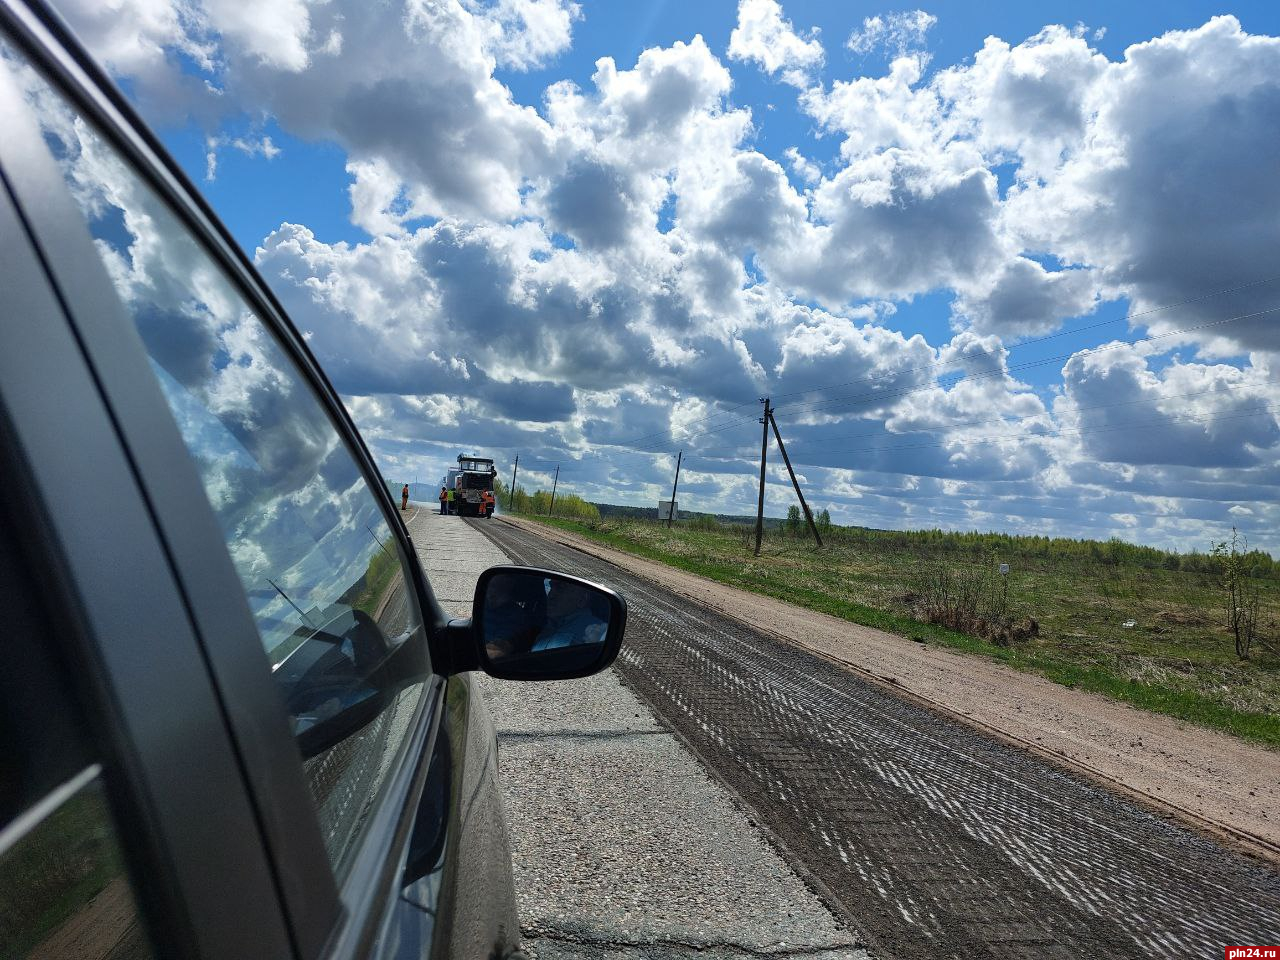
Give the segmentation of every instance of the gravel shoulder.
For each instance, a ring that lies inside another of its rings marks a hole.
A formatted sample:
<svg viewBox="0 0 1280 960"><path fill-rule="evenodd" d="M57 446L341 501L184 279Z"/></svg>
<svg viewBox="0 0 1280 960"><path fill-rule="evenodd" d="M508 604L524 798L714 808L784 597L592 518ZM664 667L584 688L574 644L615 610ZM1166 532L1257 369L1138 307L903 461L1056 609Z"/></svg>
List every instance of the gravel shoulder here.
<svg viewBox="0 0 1280 960"><path fill-rule="evenodd" d="M952 651L931 646L710 581L696 575L603 546L582 537L527 520L498 515L497 519L601 558L716 611L836 663L892 689L897 695L918 701L1019 746L1176 818L1224 843L1275 863L1280 857L1280 753L1209 731Z"/></svg>

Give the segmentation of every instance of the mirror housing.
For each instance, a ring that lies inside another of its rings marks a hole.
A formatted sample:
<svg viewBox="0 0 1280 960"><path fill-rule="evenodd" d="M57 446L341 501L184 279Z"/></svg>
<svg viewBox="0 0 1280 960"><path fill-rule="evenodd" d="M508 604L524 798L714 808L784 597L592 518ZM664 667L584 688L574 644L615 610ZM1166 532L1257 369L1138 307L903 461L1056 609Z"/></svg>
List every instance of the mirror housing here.
<svg viewBox="0 0 1280 960"><path fill-rule="evenodd" d="M469 631L475 666L494 677L515 680L557 680L584 677L605 670L617 657L625 630L627 611L625 600L614 591L573 575L532 567L501 565L484 570L477 582Z"/></svg>

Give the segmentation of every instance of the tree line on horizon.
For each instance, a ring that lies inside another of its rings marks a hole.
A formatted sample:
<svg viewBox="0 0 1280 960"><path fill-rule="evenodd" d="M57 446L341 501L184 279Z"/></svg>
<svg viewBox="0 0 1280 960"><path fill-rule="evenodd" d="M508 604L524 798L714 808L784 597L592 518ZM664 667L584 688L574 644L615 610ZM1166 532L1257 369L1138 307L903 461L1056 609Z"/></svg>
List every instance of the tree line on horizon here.
<svg viewBox="0 0 1280 960"><path fill-rule="evenodd" d="M556 490L553 506L551 490L538 489L531 494L517 482L513 499L510 486L497 477L494 482L494 490L499 512L507 511L519 514L528 514L544 516L551 515L564 518L588 520L599 520L601 515L597 506L574 494ZM550 513L554 505L554 514Z"/></svg>
<svg viewBox="0 0 1280 960"><path fill-rule="evenodd" d="M813 518L822 535L852 545L860 543L882 550L936 554L979 555L994 552L1033 558L1060 559L1209 574L1220 574L1223 564L1216 542L1204 550L1178 551L1136 544L1115 537L1105 540L928 528L900 531L833 523L828 508L815 509ZM656 509L595 503L557 489L553 515L564 518L596 521L608 516L656 520ZM531 492L517 483L513 507L509 484L497 477L494 489L500 511L546 516L551 510L551 490L539 489ZM1245 577L1280 579L1280 562L1263 550L1249 547L1241 551L1235 567ZM676 522L689 522L703 532L735 528L754 519L681 510ZM797 538L809 535L800 507L792 504L786 518L766 518L767 528ZM389 483L394 499L398 499L401 485Z"/></svg>

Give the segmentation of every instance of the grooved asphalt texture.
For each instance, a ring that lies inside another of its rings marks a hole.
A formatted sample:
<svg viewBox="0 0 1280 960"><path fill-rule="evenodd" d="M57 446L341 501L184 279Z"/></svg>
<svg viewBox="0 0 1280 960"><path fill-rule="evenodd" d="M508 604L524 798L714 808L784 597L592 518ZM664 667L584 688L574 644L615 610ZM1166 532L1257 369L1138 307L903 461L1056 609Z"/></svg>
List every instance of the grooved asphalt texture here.
<svg viewBox="0 0 1280 960"><path fill-rule="evenodd" d="M1280 943L1280 876L1057 768L899 698L821 659L732 621L597 558L495 520L484 532L516 562L565 568L617 588L630 604L627 637L617 668L624 681L692 746L701 759L741 796L804 869L834 895L839 913L859 925L879 955L899 957L1175 958L1220 956L1224 945Z"/></svg>
<svg viewBox="0 0 1280 960"><path fill-rule="evenodd" d="M671 960L694 957L716 960L761 957L867 960L856 939L800 881L732 797L609 670L595 677L560 683L514 683L483 677L478 682L498 728L502 789L512 836L514 869L525 950L540 960L600 958ZM476 577L485 567L511 561L480 533L495 521L465 521L420 510L409 523L419 557L443 606L456 616L469 616Z"/></svg>

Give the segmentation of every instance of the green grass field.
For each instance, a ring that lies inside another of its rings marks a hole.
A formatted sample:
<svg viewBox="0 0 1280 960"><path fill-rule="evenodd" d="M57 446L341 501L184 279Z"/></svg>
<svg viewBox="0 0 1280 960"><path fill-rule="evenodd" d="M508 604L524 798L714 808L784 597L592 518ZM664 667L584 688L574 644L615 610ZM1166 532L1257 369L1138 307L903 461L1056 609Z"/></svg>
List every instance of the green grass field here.
<svg viewBox="0 0 1280 960"><path fill-rule="evenodd" d="M1248 660L1238 659L1227 628L1219 576L1203 556L1186 557L1124 544L937 532L901 533L835 527L827 532L825 548L815 551L811 540L770 530L759 558L752 557L753 531L747 526L683 520L672 529L656 522L631 519L575 520L530 517L608 545L734 586L925 642L941 644L1138 706L1280 748L1280 658L1267 646L1256 643ZM999 562L1008 563L1009 615L1037 619L1039 636L1002 646L921 621L918 595L923 572L942 568L960 572ZM1262 637L1274 644L1280 615L1280 580L1268 558L1258 558Z"/></svg>

